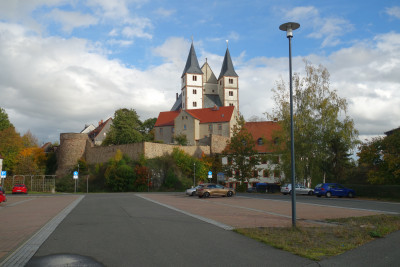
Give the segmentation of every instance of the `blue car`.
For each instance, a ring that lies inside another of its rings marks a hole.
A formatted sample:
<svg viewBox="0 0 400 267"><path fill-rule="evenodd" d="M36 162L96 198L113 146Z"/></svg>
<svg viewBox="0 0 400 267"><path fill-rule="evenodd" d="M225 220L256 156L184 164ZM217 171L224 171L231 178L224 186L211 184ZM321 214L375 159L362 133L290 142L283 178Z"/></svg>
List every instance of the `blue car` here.
<svg viewBox="0 0 400 267"><path fill-rule="evenodd" d="M340 184L336 183L321 183L316 186L314 190L314 194L318 197L324 196L328 198L332 196L345 197L353 198L355 195L355 191L352 189L346 188Z"/></svg>

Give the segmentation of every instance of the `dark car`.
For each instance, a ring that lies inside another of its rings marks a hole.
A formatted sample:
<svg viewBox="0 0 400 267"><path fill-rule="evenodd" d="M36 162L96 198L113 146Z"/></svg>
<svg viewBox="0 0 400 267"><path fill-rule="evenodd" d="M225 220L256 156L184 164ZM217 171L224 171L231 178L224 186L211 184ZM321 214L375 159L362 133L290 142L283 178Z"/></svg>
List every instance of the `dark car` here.
<svg viewBox="0 0 400 267"><path fill-rule="evenodd" d="M332 196L344 197L348 197L351 198L355 197L355 191L352 189L347 188L337 183L321 183L316 186L314 190L314 194L318 197L324 196L328 198Z"/></svg>

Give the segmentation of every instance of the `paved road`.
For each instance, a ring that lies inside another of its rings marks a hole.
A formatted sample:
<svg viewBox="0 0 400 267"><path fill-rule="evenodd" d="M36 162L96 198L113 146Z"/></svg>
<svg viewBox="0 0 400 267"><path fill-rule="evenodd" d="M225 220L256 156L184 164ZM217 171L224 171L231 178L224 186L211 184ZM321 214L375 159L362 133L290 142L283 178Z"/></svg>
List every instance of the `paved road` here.
<svg viewBox="0 0 400 267"><path fill-rule="evenodd" d="M400 241L400 231L338 256L319 262L314 262L265 245L230 231L224 230L224 225L233 221L244 223L254 223L259 216L264 218L260 221L290 220L284 215L291 213L288 209L290 198L286 199L279 195L264 195L251 194L247 197L199 199L185 196L181 194L147 194L119 193L117 194L91 194L81 197L64 210L39 231L50 228L47 235L43 234L42 241L27 242L19 251L32 251L31 247L37 246L37 251L26 266L161 266L209 265L214 266L226 265L233 266L395 266L400 260L397 245ZM299 214L306 217L315 215L319 209L335 211L341 214L363 214L371 212L365 210L334 208L321 205L325 199L319 199L319 204L299 204ZM26 205L29 209L35 200L28 201L19 199L18 206L8 206L0 210L0 214L11 213L18 210L23 213ZM364 205L362 204L350 204L364 201L345 199L332 200L328 199L329 203L342 202L348 205ZM211 224L201 218L206 214L214 215L213 219L224 223ZM378 202L372 205L381 205L390 207L390 203L384 204ZM23 266L15 264L0 264L0 266ZM73 201L69 196L59 196L66 200ZM305 202L317 200L312 198L304 198ZM81 264L71 265L72 260ZM260 201L256 197L269 198ZM17 221L27 223L26 219ZM51 196L51 203L55 202ZM53 221L57 221L58 228ZM40 197L37 201L43 201ZM6 230L3 226L0 230Z"/></svg>
<svg viewBox="0 0 400 267"><path fill-rule="evenodd" d="M301 266L312 264L312 261L270 247L230 231L224 230L218 227L154 203L132 194L89 194L80 203L64 220L39 249L27 266L34 266L39 257L54 254L76 254L90 257L106 266L181 266L196 265L219 266L282 266L294 264Z"/></svg>

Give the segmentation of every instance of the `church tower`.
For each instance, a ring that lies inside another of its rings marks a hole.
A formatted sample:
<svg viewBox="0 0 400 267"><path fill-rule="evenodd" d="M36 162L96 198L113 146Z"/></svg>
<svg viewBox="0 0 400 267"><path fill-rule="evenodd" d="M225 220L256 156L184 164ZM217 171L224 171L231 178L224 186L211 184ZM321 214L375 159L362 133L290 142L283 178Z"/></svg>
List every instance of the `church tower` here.
<svg viewBox="0 0 400 267"><path fill-rule="evenodd" d="M228 47L227 47L223 63L220 74L218 80L218 88L219 96L221 100L223 106L235 106L237 111L239 111L239 93L238 76L234 69Z"/></svg>
<svg viewBox="0 0 400 267"><path fill-rule="evenodd" d="M188 57L186 63L183 73L181 77L181 86L182 108L183 110L188 109L203 109L203 73L199 65L197 57L194 49L193 42L192 42Z"/></svg>

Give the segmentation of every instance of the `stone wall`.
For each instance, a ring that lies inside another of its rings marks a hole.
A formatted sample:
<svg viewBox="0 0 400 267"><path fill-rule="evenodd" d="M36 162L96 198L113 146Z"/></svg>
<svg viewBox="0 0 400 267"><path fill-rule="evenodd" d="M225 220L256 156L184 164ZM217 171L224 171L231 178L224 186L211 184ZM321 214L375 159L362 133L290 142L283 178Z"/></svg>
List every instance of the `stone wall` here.
<svg viewBox="0 0 400 267"><path fill-rule="evenodd" d="M93 144L88 138L87 134L65 133L60 135L60 145L57 151L57 159L58 167L56 175L61 176L69 173L72 167L76 164L79 159L84 158L88 164L106 163L113 157L118 150L135 160L139 159L139 158L143 153L146 158L153 158L165 155L170 155L173 151L174 148L179 148L191 156L199 158L204 154L209 156L211 153L211 146L183 146L164 144L146 142L122 145L106 146L94 146ZM224 137L218 136L213 136L215 149L213 153L220 153L217 151L222 151L225 143ZM223 144L217 144L222 140Z"/></svg>
<svg viewBox="0 0 400 267"><path fill-rule="evenodd" d="M217 135L211 135L211 146L210 150L211 154L220 154L224 150L227 145L227 143L230 138L228 137Z"/></svg>

